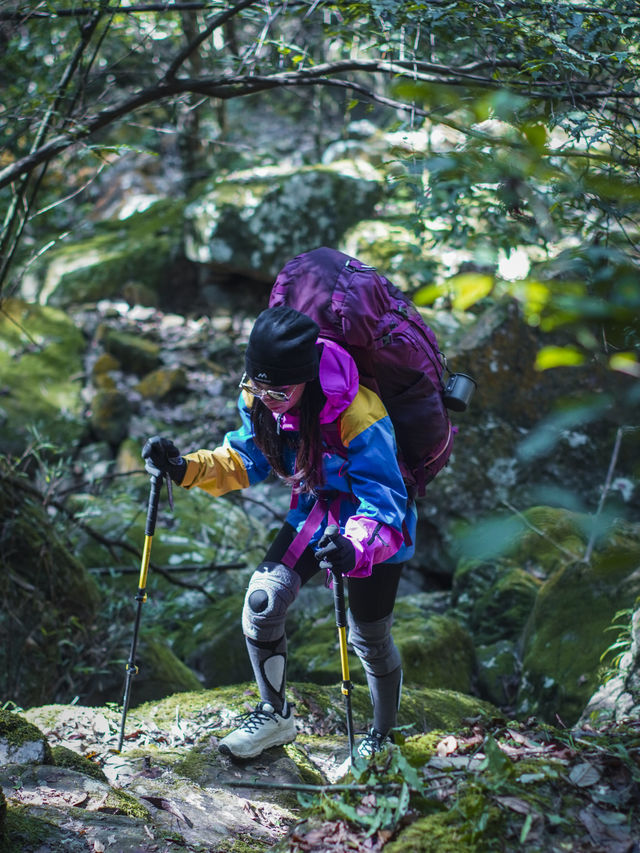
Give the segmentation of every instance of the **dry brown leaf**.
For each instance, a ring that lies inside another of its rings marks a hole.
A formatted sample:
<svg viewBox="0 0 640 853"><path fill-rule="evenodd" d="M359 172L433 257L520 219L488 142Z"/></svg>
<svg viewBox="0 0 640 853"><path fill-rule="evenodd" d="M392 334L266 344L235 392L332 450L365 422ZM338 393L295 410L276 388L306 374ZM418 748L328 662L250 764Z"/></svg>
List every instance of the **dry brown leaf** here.
<svg viewBox="0 0 640 853"><path fill-rule="evenodd" d="M444 757L451 754L457 750L458 743L455 737L451 736L447 736L437 744L436 753L440 757Z"/></svg>

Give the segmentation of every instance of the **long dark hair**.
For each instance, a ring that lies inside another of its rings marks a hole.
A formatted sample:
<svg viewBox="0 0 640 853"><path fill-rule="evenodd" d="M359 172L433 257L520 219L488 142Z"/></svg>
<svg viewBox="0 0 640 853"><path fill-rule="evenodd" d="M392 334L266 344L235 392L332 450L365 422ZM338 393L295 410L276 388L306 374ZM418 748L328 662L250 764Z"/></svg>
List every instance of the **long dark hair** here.
<svg viewBox="0 0 640 853"><path fill-rule="evenodd" d="M322 440L319 416L326 401L319 379L317 378L306 383L299 405L300 428L298 433L293 435L288 431L278 431L277 420L265 405L255 396L251 409L251 422L255 441L276 474L288 483L298 492L313 492L324 483L322 460ZM293 475L286 469L286 449L293 449L296 455L295 469Z"/></svg>

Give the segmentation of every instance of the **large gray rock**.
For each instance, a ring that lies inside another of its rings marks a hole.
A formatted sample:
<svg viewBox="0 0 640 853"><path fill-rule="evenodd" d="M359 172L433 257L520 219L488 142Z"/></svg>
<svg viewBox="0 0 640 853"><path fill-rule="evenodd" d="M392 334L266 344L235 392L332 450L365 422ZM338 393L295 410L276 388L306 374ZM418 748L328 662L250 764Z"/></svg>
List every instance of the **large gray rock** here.
<svg viewBox="0 0 640 853"><path fill-rule="evenodd" d="M96 225L93 234L81 240L64 244L46 254L31 268L23 289L26 296L41 303L61 307L97 302L102 299L119 298L134 304L156 305L186 310L195 293L196 275L194 268L184 257L182 246L182 213L184 205L183 200L163 199L123 220L107 220Z"/></svg>
<svg viewBox="0 0 640 853"><path fill-rule="evenodd" d="M473 520L499 513L520 511L537 504L559 505L590 513L597 508L606 479L619 424L634 422L624 404L633 390L633 381L627 377L615 377L594 363L585 368L562 368L540 371L535 366L537 349L554 341L526 323L516 302L507 298L476 314L424 309L425 320L435 329L452 370L470 373L479 385L466 413L452 413L452 420L458 430L449 464L427 488L426 496L421 502L416 556L411 565L436 575L453 571L452 550L459 535L457 519ZM607 504L608 512L624 517L640 510L640 491L635 486L639 437L637 429L625 431ZM470 547L470 556L477 557L483 547L479 534Z"/></svg>
<svg viewBox="0 0 640 853"><path fill-rule="evenodd" d="M616 623L619 633L615 643L618 647L613 649L608 657L609 670L603 682L591 698L581 716L579 723L596 726L637 720L640 715L640 607L622 613Z"/></svg>
<svg viewBox="0 0 640 853"><path fill-rule="evenodd" d="M6 710L0 709L0 766L7 764L40 764L51 760L51 750L46 738L36 726L19 715Z"/></svg>
<svg viewBox="0 0 640 853"><path fill-rule="evenodd" d="M312 167L297 169L273 167L232 174L215 182L209 191L186 208L186 252L189 260L231 273L236 273L270 282L289 258L320 245L336 246L347 229L362 219L370 217L382 194L382 183L376 179L369 180L345 174L338 165L330 167Z"/></svg>

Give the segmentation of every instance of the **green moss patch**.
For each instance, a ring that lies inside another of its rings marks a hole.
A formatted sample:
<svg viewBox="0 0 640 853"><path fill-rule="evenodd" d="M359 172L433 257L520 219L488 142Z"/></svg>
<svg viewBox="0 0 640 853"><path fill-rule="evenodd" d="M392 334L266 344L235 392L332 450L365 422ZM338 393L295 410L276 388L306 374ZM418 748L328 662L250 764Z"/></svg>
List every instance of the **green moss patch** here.
<svg viewBox="0 0 640 853"><path fill-rule="evenodd" d="M16 299L3 299L0 315L0 375L2 379L2 395L0 399L0 452L20 455L31 439L29 430L35 428L51 443L68 447L80 438L84 430L82 390L83 358L85 342L82 334L67 315L55 309L26 303Z"/></svg>
<svg viewBox="0 0 640 853"><path fill-rule="evenodd" d="M52 757L52 762L55 766L68 768L88 776L99 781L108 782L107 777L99 766L89 759L62 745L56 745L51 749Z"/></svg>

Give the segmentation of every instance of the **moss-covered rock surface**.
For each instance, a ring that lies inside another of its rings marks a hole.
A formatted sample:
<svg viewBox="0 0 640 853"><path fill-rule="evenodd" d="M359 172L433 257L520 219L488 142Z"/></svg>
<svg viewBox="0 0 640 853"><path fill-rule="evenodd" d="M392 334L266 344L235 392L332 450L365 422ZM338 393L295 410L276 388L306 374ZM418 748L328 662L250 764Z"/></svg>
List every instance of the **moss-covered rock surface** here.
<svg viewBox="0 0 640 853"><path fill-rule="evenodd" d="M67 445L81 440L85 427L82 388L83 357L86 345L81 331L69 316L59 310L27 303L17 299L8 298L3 300L0 315L0 452L19 454L33 438L34 433L45 435L48 442Z"/></svg>
<svg viewBox="0 0 640 853"><path fill-rule="evenodd" d="M13 723L48 745L38 761L5 764L0 771L0 784L5 800L3 853L47 851L79 853L88 849L125 853L185 851L192 853L266 851L293 853L357 849L395 853L406 850L432 852L550 850L631 850L640 828L636 805L640 794L640 728L637 721L596 730L586 727L566 730L534 722L518 723L461 694L407 688L394 743L372 760L357 759L350 768L344 762L348 749L339 689L298 683L290 685L299 737L290 746L273 748L247 762L234 762L217 752L218 741L234 724L235 716L254 706L257 696L251 684L179 694L132 709L127 717L123 750L116 752L122 718L117 710L62 705L33 708L20 714L7 712ZM355 688L354 714L357 730L366 723L365 703L358 701L365 688Z"/></svg>

